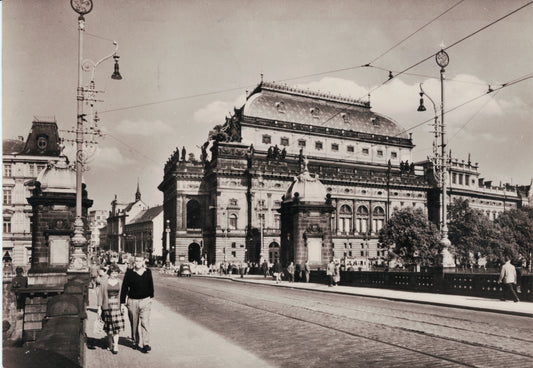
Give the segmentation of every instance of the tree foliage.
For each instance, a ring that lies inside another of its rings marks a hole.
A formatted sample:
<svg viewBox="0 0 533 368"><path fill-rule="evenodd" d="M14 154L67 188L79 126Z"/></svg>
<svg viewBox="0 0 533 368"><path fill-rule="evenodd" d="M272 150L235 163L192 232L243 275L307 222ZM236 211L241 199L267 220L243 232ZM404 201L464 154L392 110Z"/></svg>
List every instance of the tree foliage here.
<svg viewBox="0 0 533 368"><path fill-rule="evenodd" d="M409 264L420 263L424 265L434 265L440 250L440 238L439 233L435 225L428 221L426 214L420 209L405 208L394 212L381 230L379 235L381 243L392 252L401 258L404 264Z"/></svg>
<svg viewBox="0 0 533 368"><path fill-rule="evenodd" d="M479 255L486 257L492 263L501 262L507 255L516 260L522 258L528 259L533 247L533 209L528 207L504 211L496 220L492 221L480 211L470 207L468 200L460 199L455 199L448 208L449 222L449 238L455 248L456 258L459 263L464 264L472 262L471 255Z"/></svg>

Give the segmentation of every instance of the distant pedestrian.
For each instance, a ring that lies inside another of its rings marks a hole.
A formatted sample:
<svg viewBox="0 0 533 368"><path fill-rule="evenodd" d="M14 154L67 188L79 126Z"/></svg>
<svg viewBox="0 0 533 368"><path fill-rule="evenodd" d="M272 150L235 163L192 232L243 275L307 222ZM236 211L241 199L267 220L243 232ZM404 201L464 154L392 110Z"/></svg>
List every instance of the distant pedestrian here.
<svg viewBox="0 0 533 368"><path fill-rule="evenodd" d="M95 288L96 286L96 280L99 274L99 272L100 266L99 266L97 258L93 258L92 263L90 267L90 278L91 278L89 286L91 288Z"/></svg>
<svg viewBox="0 0 533 368"><path fill-rule="evenodd" d="M306 260L305 264L304 262L303 271L304 279L306 283L309 283L310 279L310 273L311 271L310 266L308 260Z"/></svg>
<svg viewBox="0 0 533 368"><path fill-rule="evenodd" d="M333 276L334 285L336 286L339 284L340 280L340 263L337 261L335 261L334 266L334 278Z"/></svg>
<svg viewBox="0 0 533 368"><path fill-rule="evenodd" d="M333 260L332 260L327 264L326 273L328 277L328 286L330 286L330 287L334 285L334 281L335 267Z"/></svg>
<svg viewBox="0 0 533 368"><path fill-rule="evenodd" d="M267 278L267 276L269 273L269 268L268 264L266 260L265 259L261 266L261 270L264 276L264 278Z"/></svg>
<svg viewBox="0 0 533 368"><path fill-rule="evenodd" d="M125 329L125 320L121 308L119 297L121 286L118 276L120 269L116 264L111 264L107 272L108 277L103 279L98 291L97 305L98 307L98 315L101 315L104 322L104 331L107 331L109 347L113 354L118 354L119 333Z"/></svg>
<svg viewBox="0 0 533 368"><path fill-rule="evenodd" d="M280 262L278 261L280 260L276 260L276 261L273 267L274 267L274 275L276 279L276 284L280 283L281 281L282 267Z"/></svg>
<svg viewBox="0 0 533 368"><path fill-rule="evenodd" d="M293 262L290 262L289 267L288 265L287 270L289 278L289 282L294 282L295 267Z"/></svg>
<svg viewBox="0 0 533 368"><path fill-rule="evenodd" d="M511 296L517 303L519 300L515 290L517 278L516 269L511 263L510 257L506 257L506 263L502 267L498 283L503 283L502 296L501 300L505 301L507 296Z"/></svg>
<svg viewBox="0 0 533 368"><path fill-rule="evenodd" d="M132 326L132 337L134 341L135 348L139 349L144 353L148 353L151 349L150 344L149 325L152 301L154 294L154 288L152 275L150 269L145 267L145 261L143 257L134 257L134 268L125 274L120 296L121 305L127 302L128 313Z"/></svg>

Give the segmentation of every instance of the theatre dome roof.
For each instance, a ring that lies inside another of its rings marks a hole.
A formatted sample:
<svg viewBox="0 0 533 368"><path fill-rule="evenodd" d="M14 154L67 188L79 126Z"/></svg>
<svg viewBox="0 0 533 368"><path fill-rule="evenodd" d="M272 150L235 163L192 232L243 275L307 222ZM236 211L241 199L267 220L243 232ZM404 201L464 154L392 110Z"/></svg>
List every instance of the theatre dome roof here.
<svg viewBox="0 0 533 368"><path fill-rule="evenodd" d="M290 87L286 85L263 82L249 95L243 110L243 116L295 123L299 123L385 136L391 136L401 138L408 138L408 135L401 126L389 118L371 111L369 103L354 99Z"/></svg>

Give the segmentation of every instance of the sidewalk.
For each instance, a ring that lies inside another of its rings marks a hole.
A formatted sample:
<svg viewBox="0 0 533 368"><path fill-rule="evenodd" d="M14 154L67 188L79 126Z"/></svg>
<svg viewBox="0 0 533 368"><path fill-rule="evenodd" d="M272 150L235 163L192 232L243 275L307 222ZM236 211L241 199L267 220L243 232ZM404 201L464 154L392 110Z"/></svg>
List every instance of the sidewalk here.
<svg viewBox="0 0 533 368"><path fill-rule="evenodd" d="M88 317L86 326L87 344L85 351L86 368L98 368L103 367L112 368L181 367L227 367L234 366L259 368L271 366L267 363L238 346L233 344L223 337L180 315L178 311L166 307L153 298L150 325L151 336L150 343L152 350L147 354L132 349L132 342L126 337L131 336L128 319L126 315L126 330L121 335L119 342L119 353L115 356L108 349L105 340L93 334L93 324L96 317L96 297L93 289L89 289L89 305L87 313Z"/></svg>
<svg viewBox="0 0 533 368"><path fill-rule="evenodd" d="M529 317L533 317L533 303L525 302L501 301L497 299L481 298L480 297L429 293L415 292L375 288L345 286L339 286L329 287L323 284L294 282L283 281L279 284L276 284L272 277L265 278L261 275L247 275L242 278L238 275L224 276L210 275L200 277L213 277L229 279L239 282L255 283L277 287L295 288L322 292L326 292L370 297L409 302L467 309L507 314L518 315Z"/></svg>

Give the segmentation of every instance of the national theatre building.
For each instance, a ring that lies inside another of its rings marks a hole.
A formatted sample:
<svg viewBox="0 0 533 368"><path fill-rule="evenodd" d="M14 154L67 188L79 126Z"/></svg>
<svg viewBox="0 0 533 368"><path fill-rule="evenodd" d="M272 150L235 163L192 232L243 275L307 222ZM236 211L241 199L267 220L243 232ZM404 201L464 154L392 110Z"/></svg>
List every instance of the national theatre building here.
<svg viewBox="0 0 533 368"><path fill-rule="evenodd" d="M175 262L206 260L210 264L218 262L259 262L262 257L273 263L278 258L284 263L309 259L315 265L326 264L330 257L351 259L361 265L378 262L387 255L378 245L378 233L394 210L409 207L422 209L433 222L439 222L439 189L434 179L432 162L412 163L413 140L403 128L389 118L371 110L370 103L348 98L293 88L285 85L262 82L247 96L246 103L222 124L213 129L203 147L200 160L187 157L185 149L175 151L165 165L163 180L158 188L164 193L164 218L169 221L170 257ZM482 209L491 219L507 209L516 208L528 202L532 187L494 186L480 177L477 163L451 160L447 192L449 200L459 197L468 198L472 207ZM299 249L284 249L291 244Z"/></svg>

